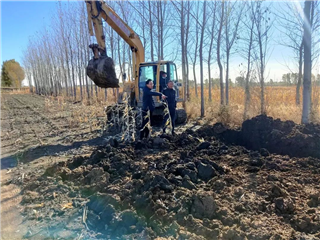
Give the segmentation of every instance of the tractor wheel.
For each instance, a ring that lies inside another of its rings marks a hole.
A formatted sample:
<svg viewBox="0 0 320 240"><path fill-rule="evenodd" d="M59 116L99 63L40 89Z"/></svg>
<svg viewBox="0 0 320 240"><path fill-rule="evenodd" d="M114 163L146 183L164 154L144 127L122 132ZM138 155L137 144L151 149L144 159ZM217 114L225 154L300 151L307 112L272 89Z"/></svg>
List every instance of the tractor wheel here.
<svg viewBox="0 0 320 240"><path fill-rule="evenodd" d="M128 120L131 124L134 119L135 123L135 126L134 126L137 130L140 126L142 121L141 112L136 109L131 109L129 113L125 115L125 105L123 104L119 104L119 103L107 107L105 111L107 118L106 125L109 126L109 130L110 132L114 131L118 133L125 129L127 125L124 121L128 121L123 119L124 115L125 116L130 118Z"/></svg>

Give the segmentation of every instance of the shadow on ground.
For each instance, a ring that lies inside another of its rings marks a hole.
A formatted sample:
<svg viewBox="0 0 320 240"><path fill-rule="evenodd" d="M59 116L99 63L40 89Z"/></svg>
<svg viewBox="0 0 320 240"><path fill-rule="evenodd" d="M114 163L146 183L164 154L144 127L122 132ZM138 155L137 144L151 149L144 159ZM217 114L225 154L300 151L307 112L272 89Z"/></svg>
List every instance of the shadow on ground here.
<svg viewBox="0 0 320 240"><path fill-rule="evenodd" d="M79 149L81 147L85 145L89 146L93 146L102 144L105 140L105 138L103 137L99 137L95 138L83 141L74 142L73 144L69 145L55 144L57 145L48 145L38 146L34 148L30 148L21 153L17 154L15 154L5 157L1 158L1 169L9 169L17 166L18 162L27 163L31 162L35 160L44 156L53 156L67 151Z"/></svg>

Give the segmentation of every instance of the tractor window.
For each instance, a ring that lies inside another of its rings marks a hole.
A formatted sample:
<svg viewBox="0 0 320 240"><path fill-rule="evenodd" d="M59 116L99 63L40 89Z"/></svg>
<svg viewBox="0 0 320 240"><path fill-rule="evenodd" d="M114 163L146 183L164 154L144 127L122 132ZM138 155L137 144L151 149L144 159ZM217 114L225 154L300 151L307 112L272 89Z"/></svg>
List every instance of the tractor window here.
<svg viewBox="0 0 320 240"><path fill-rule="evenodd" d="M148 66L141 66L139 69L139 101L142 101L143 93L143 89L146 85L145 84L148 79L151 79L154 83L154 90L156 86L156 78L157 66L155 65L150 65Z"/></svg>
<svg viewBox="0 0 320 240"><path fill-rule="evenodd" d="M156 66L143 66L141 67L140 68L139 86L139 88L144 88L145 86L145 82L149 79L151 79L154 83L155 85L156 79Z"/></svg>
<svg viewBox="0 0 320 240"><path fill-rule="evenodd" d="M181 86L183 86L178 81L177 75L176 68L175 64L171 63L169 64L170 72L169 70L170 74L170 80L174 82L174 87L176 91L176 98L179 99L181 95L181 91L183 91Z"/></svg>
<svg viewBox="0 0 320 240"><path fill-rule="evenodd" d="M169 75L170 80L175 82L178 81L176 69L176 66L175 65L171 63L170 65L169 63L170 71L170 77Z"/></svg>

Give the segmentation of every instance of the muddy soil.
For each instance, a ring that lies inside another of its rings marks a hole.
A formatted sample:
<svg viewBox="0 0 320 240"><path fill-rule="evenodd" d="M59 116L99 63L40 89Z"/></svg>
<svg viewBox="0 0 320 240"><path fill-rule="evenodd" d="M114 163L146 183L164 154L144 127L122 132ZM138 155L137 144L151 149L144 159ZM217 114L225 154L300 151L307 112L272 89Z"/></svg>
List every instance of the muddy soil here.
<svg viewBox="0 0 320 240"><path fill-rule="evenodd" d="M21 205L23 218L28 224L28 229L22 237L26 239L267 239L320 239L320 160L317 156L318 149L308 148L300 142L300 136L317 141L319 125L313 127L294 125L260 116L244 123L241 129L233 130L219 124L211 126L194 126L190 124L177 129L178 135L160 138L156 132L148 141L126 144L119 142L120 136L104 136L103 140L86 147L74 145L73 151L63 159L53 161L42 165L32 162L12 168L10 178L6 183L15 184L21 188L22 200ZM305 146L304 155L299 155L301 151L290 150L288 142L291 137L291 146ZM272 146L270 134L274 130L283 132ZM260 126L267 123L269 131L264 132ZM302 133L294 138L292 131Z"/></svg>
<svg viewBox="0 0 320 240"><path fill-rule="evenodd" d="M41 174L41 170L56 162L65 161L77 153L84 153L92 151L91 147L104 140L100 136L101 126L98 126L99 120L90 116L92 115L91 106L84 106L80 103L53 100L40 96L28 94L15 94L1 93L1 239L22 239L22 237L27 231L28 225L27 220L22 218L20 214L21 210L20 202L22 198L20 184L15 183L12 178L15 173L18 177L20 182L30 174ZM86 113L90 121L81 121L80 117L86 117Z"/></svg>
<svg viewBox="0 0 320 240"><path fill-rule="evenodd" d="M229 144L240 145L253 150L259 150L262 148L266 148L270 152L284 155L288 155L291 157L310 157L320 158L320 126L312 123L304 125L295 124L293 121L283 121L262 115L261 115L249 120L246 120L239 129L229 129L221 123L218 123L213 126L206 126L201 129L200 134L202 136L213 136Z"/></svg>
<svg viewBox="0 0 320 240"><path fill-rule="evenodd" d="M270 154L267 149L252 151L240 146L228 145L212 137L201 138L198 132L187 131L173 138L153 138L147 143L138 142L128 146L112 140L106 145L99 146L88 156L76 156L66 162L61 162L50 167L40 176L24 182L23 189L24 215L29 219L34 219L40 226L51 224L49 229L40 228L36 236L72 239L82 235L84 239L154 239L158 237L177 239L320 239L320 233L320 160L315 158L292 158L282 155ZM25 238L32 238L36 235L29 234Z"/></svg>

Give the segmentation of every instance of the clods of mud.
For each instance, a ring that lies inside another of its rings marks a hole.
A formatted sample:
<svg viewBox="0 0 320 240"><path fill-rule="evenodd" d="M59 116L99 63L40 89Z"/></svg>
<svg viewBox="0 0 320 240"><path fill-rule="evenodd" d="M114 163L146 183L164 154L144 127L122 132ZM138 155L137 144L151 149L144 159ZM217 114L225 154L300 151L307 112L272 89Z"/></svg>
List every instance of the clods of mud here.
<svg viewBox="0 0 320 240"><path fill-rule="evenodd" d="M252 132L251 137L264 137L267 144L257 139L262 145L257 144L250 150L242 146L232 145L217 138L226 140L230 134L238 134L219 125L205 127L196 131L189 130L175 137L160 138L155 137L146 142L138 142L126 145L111 140L107 145L97 147L90 155L78 155L66 162L57 163L46 169L44 173L33 179L24 183L24 215L36 223L25 238L46 237L65 239L154 239L158 237L171 239L320 239L320 159L311 157L301 158L275 154L266 132L262 134L257 130L263 116L243 124L242 134L247 132L246 124L252 124L258 133ZM278 129L292 129L287 131L283 141L278 141L278 146L287 146L286 141L294 130L300 127L281 122ZM308 136L315 140L318 136L310 132ZM275 120L270 126L278 126ZM306 128L299 129L306 134ZM251 144L244 141L242 145ZM262 121L272 121L268 118Z"/></svg>
<svg viewBox="0 0 320 240"><path fill-rule="evenodd" d="M320 126L312 123L304 125L295 124L293 121L282 121L278 119L274 120L272 117L268 117L263 114L252 119L244 121L241 128L237 130L229 129L220 123L216 124L213 126L205 126L199 131L200 136L214 136L230 144L241 145L249 149L258 150L264 148L273 153L284 155L288 155L291 157L313 157L320 158Z"/></svg>

